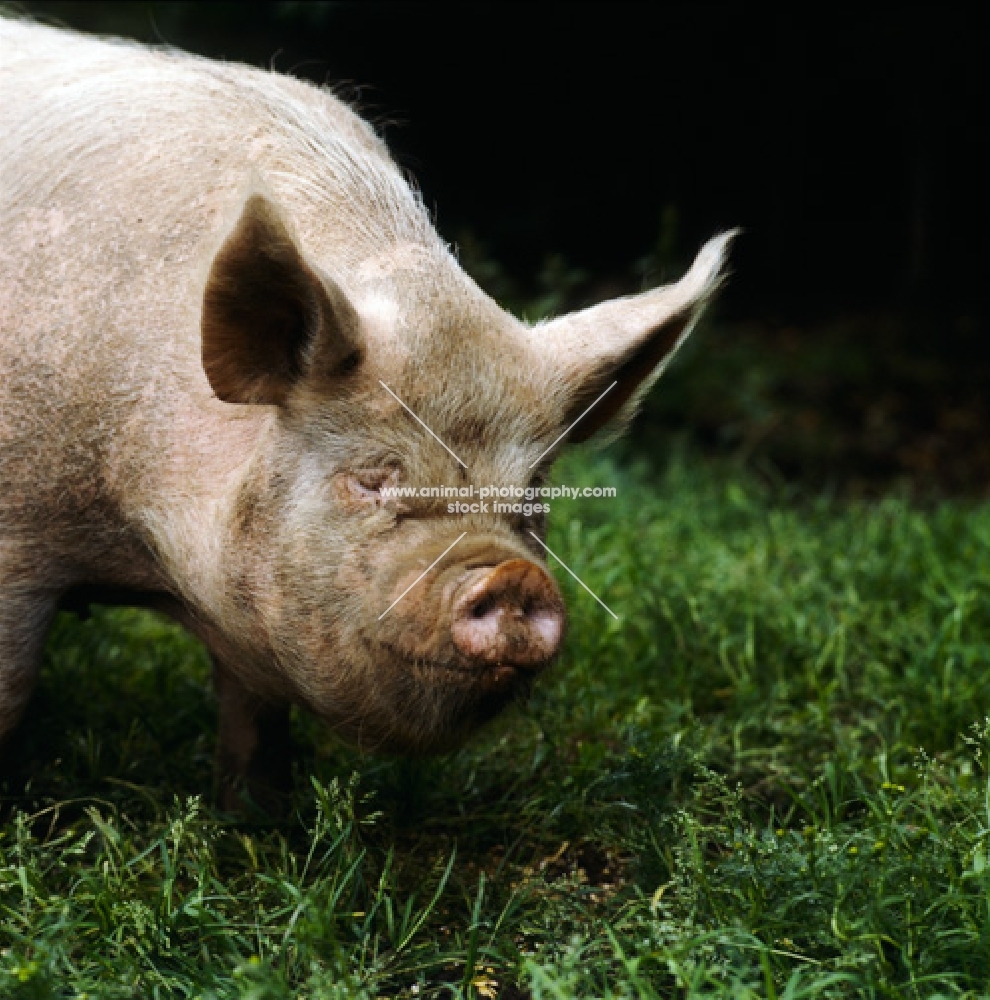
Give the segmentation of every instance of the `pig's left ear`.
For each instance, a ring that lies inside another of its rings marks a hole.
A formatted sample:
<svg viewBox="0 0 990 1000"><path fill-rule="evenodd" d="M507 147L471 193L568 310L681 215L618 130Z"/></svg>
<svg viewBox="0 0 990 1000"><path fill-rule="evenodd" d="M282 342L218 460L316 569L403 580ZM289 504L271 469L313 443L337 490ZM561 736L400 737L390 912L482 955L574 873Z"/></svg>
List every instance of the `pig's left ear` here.
<svg viewBox="0 0 990 1000"><path fill-rule="evenodd" d="M353 367L363 354L359 317L341 289L307 263L273 201L257 193L247 199L236 224L214 258L205 289L201 324L203 368L217 396L228 403L284 405L294 385L304 379L341 374Z"/></svg>
<svg viewBox="0 0 990 1000"><path fill-rule="evenodd" d="M662 373L668 362L687 338L706 303L721 283L727 247L735 231L713 238L701 249L689 271L676 283L641 294L613 300L546 323L541 328L541 344L550 347L565 395L565 426L579 420L567 438L574 443L584 441L608 424L616 431L635 413L638 403ZM584 417L580 416L611 384L616 383Z"/></svg>

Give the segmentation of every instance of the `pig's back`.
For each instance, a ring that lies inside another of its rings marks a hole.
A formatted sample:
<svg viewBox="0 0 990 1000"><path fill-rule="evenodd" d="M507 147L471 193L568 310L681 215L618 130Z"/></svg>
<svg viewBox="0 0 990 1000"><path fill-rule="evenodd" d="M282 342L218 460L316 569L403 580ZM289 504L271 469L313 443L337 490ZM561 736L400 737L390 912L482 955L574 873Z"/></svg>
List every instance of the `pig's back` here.
<svg viewBox="0 0 990 1000"><path fill-rule="evenodd" d="M198 296L212 253L252 182L261 183L283 207L305 250L346 283L354 263L399 241L436 242L427 214L371 128L329 93L290 77L117 41L104 41L14 20L0 19L0 222L4 232L2 270L6 296L12 280L46 302L45 326L52 327L52 309L66 319L95 307L121 317L135 315L167 326L176 307L188 305L198 318ZM22 302L17 325L24 326L26 302Z"/></svg>
<svg viewBox="0 0 990 1000"><path fill-rule="evenodd" d="M304 249L345 285L356 262L397 242L436 242L428 216L371 129L331 95L301 81L246 67L82 36L0 17L0 482L32 479L32 494L0 491L0 530L18 499L40 510L51 504L117 503L107 492L133 494L173 452L177 439L213 432L231 409L215 402L201 367L199 335L200 298L210 260L250 185L260 183L282 204Z"/></svg>

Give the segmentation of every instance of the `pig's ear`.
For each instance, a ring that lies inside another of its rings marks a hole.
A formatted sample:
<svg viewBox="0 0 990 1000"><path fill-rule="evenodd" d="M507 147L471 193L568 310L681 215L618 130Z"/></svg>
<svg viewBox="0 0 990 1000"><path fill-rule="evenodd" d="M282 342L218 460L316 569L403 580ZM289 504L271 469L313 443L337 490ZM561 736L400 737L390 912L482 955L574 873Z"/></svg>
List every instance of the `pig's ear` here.
<svg viewBox="0 0 990 1000"><path fill-rule="evenodd" d="M578 421L567 438L574 443L584 441L607 425L616 432L632 417L640 400L659 377L679 347L686 340L705 305L722 280L727 247L735 232L726 233L709 241L700 251L690 269L679 282L641 294L617 299L551 321L543 326L543 337L552 350L567 396L565 403L565 426ZM605 396L592 406L603 392Z"/></svg>
<svg viewBox="0 0 990 1000"><path fill-rule="evenodd" d="M362 351L358 316L342 291L328 278L317 273L305 260L275 205L265 196L250 195L235 226L215 256L206 285L202 316L202 363L210 383L219 398L230 403L284 404L293 386L302 379L348 371L360 358Z"/></svg>

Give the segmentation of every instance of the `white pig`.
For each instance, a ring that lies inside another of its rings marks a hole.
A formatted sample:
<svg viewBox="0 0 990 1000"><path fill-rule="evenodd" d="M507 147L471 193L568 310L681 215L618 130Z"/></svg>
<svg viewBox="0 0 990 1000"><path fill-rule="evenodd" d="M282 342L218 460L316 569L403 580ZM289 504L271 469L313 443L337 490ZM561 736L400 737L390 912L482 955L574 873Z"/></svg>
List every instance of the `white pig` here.
<svg viewBox="0 0 990 1000"><path fill-rule="evenodd" d="M686 276L675 284L529 327L501 309L466 276L374 130L325 89L275 73L0 18L0 742L13 730L36 682L46 631L60 604L100 599L154 606L175 617L204 642L213 657L219 696L221 801L232 808L245 792L263 804L275 802L289 775L288 707L299 703L359 746L420 753L452 746L522 692L558 650L564 630L563 602L543 560L541 519L503 514L450 515L446 499L383 499L383 485L527 485L542 480L560 445L546 451L611 383L618 383L566 436L573 441L623 422L685 337L719 281L727 235L706 244Z"/></svg>

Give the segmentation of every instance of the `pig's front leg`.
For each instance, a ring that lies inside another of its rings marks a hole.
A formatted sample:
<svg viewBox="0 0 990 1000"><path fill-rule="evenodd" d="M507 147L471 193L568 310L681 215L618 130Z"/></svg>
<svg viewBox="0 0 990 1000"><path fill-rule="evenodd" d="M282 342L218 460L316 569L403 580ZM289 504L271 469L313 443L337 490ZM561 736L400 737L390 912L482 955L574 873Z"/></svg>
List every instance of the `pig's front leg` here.
<svg viewBox="0 0 990 1000"><path fill-rule="evenodd" d="M274 816L283 815L289 806L292 782L292 743L290 729L290 710L288 705L265 702L245 689L232 673L214 657L214 681L219 703L219 729L217 759L217 796L220 807L228 812L243 813L253 805Z"/></svg>
<svg viewBox="0 0 990 1000"><path fill-rule="evenodd" d="M57 594L47 591L30 591L22 585L0 587L0 764L9 757L10 738L20 719L37 682L46 636L57 607ZM0 573L5 568L0 564Z"/></svg>

